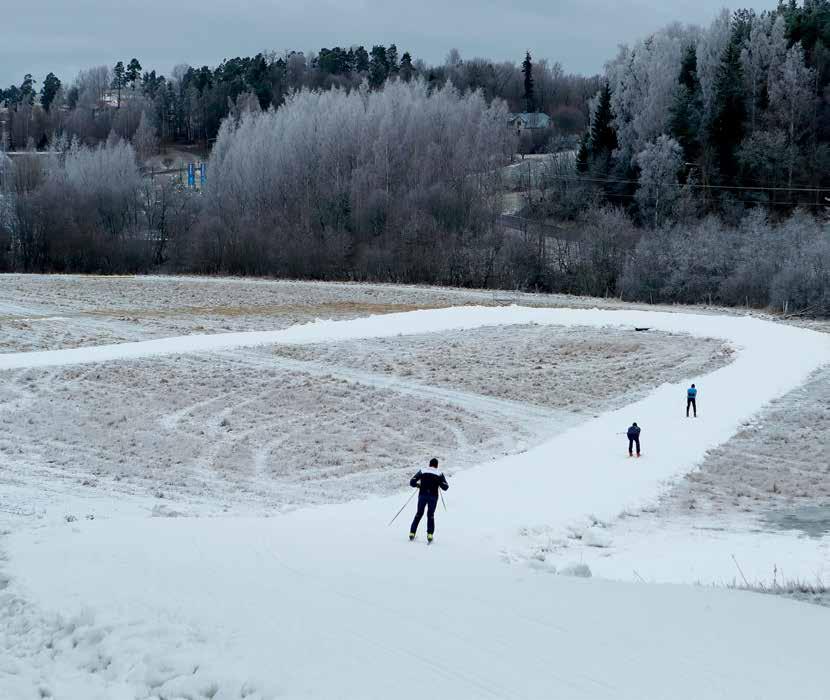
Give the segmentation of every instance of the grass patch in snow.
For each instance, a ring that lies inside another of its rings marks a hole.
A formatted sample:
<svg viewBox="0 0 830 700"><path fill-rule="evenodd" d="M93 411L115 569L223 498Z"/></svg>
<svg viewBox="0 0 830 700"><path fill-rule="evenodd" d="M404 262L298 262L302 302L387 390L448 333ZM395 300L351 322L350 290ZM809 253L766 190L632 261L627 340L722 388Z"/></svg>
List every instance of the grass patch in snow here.
<svg viewBox="0 0 830 700"><path fill-rule="evenodd" d="M771 580L764 581L760 579L750 580L745 576L737 560L733 557L741 579L735 579L728 587L734 589L787 597L804 602L830 607L830 590L818 574L814 582L798 578L788 578L774 566Z"/></svg>

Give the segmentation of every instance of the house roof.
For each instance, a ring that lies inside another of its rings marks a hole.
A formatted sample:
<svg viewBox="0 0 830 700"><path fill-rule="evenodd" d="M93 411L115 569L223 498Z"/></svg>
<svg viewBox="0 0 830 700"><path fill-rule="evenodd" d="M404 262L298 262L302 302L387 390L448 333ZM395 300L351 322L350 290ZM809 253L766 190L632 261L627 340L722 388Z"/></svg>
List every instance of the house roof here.
<svg viewBox="0 0 830 700"><path fill-rule="evenodd" d="M521 113L511 113L509 117L510 124L520 119L524 128L546 128L550 126L551 119L547 114L539 112L530 113L528 112L523 112Z"/></svg>

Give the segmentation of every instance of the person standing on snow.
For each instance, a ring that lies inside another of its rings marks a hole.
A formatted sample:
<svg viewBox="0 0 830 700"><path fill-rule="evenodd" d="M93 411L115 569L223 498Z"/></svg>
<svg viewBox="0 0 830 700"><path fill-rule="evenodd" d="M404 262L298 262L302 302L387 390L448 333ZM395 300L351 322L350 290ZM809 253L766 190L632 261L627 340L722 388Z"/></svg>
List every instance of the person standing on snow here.
<svg viewBox="0 0 830 700"><path fill-rule="evenodd" d="M418 471L409 482L411 487L420 489L416 514L411 524L409 536L410 541L414 540L418 526L426 508L427 512L427 542L432 543L435 527L434 516L439 496L439 488L445 491L450 487L443 473L438 470L438 462L437 458L432 458L427 469Z"/></svg>
<svg viewBox="0 0 830 700"><path fill-rule="evenodd" d="M628 452L629 450L629 456L633 456L633 447L636 443L636 451L637 457L640 457L640 442L639 438L641 430L637 423L635 422L627 429L627 435L629 442Z"/></svg>
<svg viewBox="0 0 830 700"><path fill-rule="evenodd" d="M697 390L695 384L691 384L691 387L687 391L687 398L686 417L689 417L689 412L690 406L694 411L694 417L696 417L696 402Z"/></svg>

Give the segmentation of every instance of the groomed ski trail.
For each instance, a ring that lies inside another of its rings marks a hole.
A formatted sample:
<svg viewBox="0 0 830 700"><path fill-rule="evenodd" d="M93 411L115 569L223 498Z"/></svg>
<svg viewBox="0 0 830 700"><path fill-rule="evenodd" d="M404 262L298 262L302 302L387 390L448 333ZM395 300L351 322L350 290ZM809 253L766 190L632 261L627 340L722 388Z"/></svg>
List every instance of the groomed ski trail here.
<svg viewBox="0 0 830 700"><path fill-rule="evenodd" d="M589 515L609 520L625 509L654 500L665 482L688 472L763 405L802 383L813 370L830 361L830 337L756 319L659 312L467 307L310 324L275 332L188 337L76 350L0 355L0 369L52 366L281 343L304 343L531 323L636 327L723 338L737 349L733 363L697 380L699 419L685 419L685 383L662 385L641 400L570 429L526 453L503 458L454 476L447 497L448 511L437 512L436 548L411 547L405 538L411 507L390 528L385 525L409 494L306 509L273 518L152 519L122 516L14 532L9 538L10 572L13 589L45 610L86 611L78 641L81 652L106 659L105 671L94 675L112 697L200 696L417 698L429 690L433 698L566 698L580 700L743 698L820 697L830 682L824 647L830 611L774 598L684 586L648 586L550 576L501 562L498 555L520 544L522 528L562 528ZM628 460L623 431L634 419L641 425L644 460ZM47 659L14 661L34 664L34 675L59 686ZM188 643L158 631L188 629Z"/></svg>

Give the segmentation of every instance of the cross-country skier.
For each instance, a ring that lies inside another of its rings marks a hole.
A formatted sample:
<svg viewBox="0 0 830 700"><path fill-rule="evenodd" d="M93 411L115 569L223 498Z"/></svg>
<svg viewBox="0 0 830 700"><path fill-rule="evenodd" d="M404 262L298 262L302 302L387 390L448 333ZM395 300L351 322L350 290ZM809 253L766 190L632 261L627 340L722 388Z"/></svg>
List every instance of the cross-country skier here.
<svg viewBox="0 0 830 700"><path fill-rule="evenodd" d="M690 406L694 411L694 417L696 417L696 401L697 391L694 382L687 391L687 396L686 417L689 417L689 412Z"/></svg>
<svg viewBox="0 0 830 700"><path fill-rule="evenodd" d="M437 458L432 458L427 469L418 471L410 481L410 486L420 489L417 512L411 524L409 536L410 541L415 538L418 526L426 507L427 511L427 537L428 543L432 543L435 526L434 516L438 501L439 495L438 489L448 490L449 486L444 474L438 470L438 462Z"/></svg>
<svg viewBox="0 0 830 700"><path fill-rule="evenodd" d="M633 421L633 424L628 428L627 435L629 442L629 456L633 456L633 447L636 443L636 453L638 458L640 455L640 442L639 438L641 430L637 423Z"/></svg>

